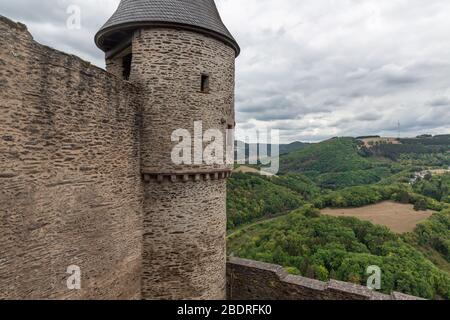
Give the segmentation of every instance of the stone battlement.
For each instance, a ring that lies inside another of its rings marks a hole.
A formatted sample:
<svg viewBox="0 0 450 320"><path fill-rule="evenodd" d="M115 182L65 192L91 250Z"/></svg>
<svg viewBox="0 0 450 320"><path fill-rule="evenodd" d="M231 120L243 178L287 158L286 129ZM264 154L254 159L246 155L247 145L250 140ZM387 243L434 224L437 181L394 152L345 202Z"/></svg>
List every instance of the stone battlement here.
<svg viewBox="0 0 450 320"><path fill-rule="evenodd" d="M216 180L229 178L233 172L230 170L220 170L216 171L210 170L206 172L184 172L186 173L179 172L175 174L169 173L144 173L143 178L145 182L155 182L159 183L168 182L187 182L192 181L196 182L203 181Z"/></svg>
<svg viewBox="0 0 450 320"><path fill-rule="evenodd" d="M227 295L229 300L422 300L415 297L395 292L390 295L383 294L369 289L363 286L334 280L326 282L310 279L299 276L289 275L281 266L260 262L237 258L229 258L227 266Z"/></svg>

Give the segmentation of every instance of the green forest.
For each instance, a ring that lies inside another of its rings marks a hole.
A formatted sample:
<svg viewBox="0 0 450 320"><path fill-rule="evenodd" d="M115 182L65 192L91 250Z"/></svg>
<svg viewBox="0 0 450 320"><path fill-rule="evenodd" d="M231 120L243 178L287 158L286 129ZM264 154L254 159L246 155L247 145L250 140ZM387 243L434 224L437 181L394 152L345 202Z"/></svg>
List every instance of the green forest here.
<svg viewBox="0 0 450 320"><path fill-rule="evenodd" d="M402 140L401 144L376 145L369 149L357 138L335 138L320 143L304 145L282 155L280 159L280 172L277 176L267 177L249 173L234 173L228 184L227 210L228 214L228 253L240 257L283 265L288 272L325 281L331 279L363 284L367 282L366 267L372 265L380 266L383 272L382 292L388 293L395 291L431 299L450 299L450 173L444 173L450 167L450 136L432 137ZM322 215L320 210L324 208L358 208L383 201L392 201L411 205L418 211L430 209L435 212L431 217L418 225L412 233L397 234L384 227L354 218L334 217Z"/></svg>

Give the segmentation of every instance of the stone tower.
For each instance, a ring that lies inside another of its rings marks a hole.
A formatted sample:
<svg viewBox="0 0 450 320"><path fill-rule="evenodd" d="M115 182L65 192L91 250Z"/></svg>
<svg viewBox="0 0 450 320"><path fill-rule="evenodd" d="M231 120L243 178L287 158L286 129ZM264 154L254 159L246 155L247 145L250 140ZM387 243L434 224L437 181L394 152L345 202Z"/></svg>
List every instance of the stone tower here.
<svg viewBox="0 0 450 320"><path fill-rule="evenodd" d="M171 155L177 141L173 142L172 133L178 129L187 130L198 143L207 129L219 129L225 138L226 130L234 128L234 89L235 59L239 52L239 46L223 23L213 0L122 0L116 12L96 35L96 43L106 54L107 70L117 76L130 81L141 88L143 97L140 160L143 188L143 234L142 299L224 299L226 294L226 179L230 174L232 166L220 162L208 163L195 161L178 164L172 160ZM192 147L192 155L199 152L198 144ZM209 143L205 140L203 148Z"/></svg>

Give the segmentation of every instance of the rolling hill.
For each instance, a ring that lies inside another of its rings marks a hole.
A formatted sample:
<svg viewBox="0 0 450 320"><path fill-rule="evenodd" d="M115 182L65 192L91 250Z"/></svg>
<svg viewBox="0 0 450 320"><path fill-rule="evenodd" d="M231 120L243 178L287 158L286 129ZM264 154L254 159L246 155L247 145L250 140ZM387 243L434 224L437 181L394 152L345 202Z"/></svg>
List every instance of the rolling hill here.
<svg viewBox="0 0 450 320"><path fill-rule="evenodd" d="M314 172L319 174L333 172L342 172L354 170L360 170L369 169L375 167L376 161L367 159L359 152L358 141L352 138L334 138L323 142L309 145L302 149L290 152L280 158L281 173L295 172L299 173L308 172Z"/></svg>

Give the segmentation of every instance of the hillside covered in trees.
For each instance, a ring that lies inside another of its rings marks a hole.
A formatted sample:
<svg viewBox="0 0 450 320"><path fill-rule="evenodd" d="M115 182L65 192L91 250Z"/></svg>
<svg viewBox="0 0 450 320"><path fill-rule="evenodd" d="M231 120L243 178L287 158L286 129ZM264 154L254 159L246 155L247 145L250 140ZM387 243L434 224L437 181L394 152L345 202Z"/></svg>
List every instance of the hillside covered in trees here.
<svg viewBox="0 0 450 320"><path fill-rule="evenodd" d="M350 138L336 138L320 143L311 145L301 150L295 151L282 156L280 160L280 167L281 174L294 172L304 174L314 180L321 188L332 189L357 185L371 184L378 182L382 179L391 175L397 169L391 167L391 163L386 159L372 157L368 157L360 147L357 140Z"/></svg>
<svg viewBox="0 0 450 320"><path fill-rule="evenodd" d="M280 159L280 172L277 176L266 177L250 173L235 173L228 183L228 206L229 252L236 256L284 265L289 272L323 280L334 279L364 284L367 277L365 272L368 265L379 265L383 271L383 292L398 291L427 298L439 298L450 299L450 172L446 173L450 165L449 136L404 139L398 144L374 145L369 148L360 140L351 138L336 138L319 143L306 145L282 155ZM413 205L415 210L431 209L436 212L431 218L419 224L412 233L396 234L385 227L379 226L353 218L338 218L320 215L320 210L324 208L358 208L388 200Z"/></svg>
<svg viewBox="0 0 450 320"><path fill-rule="evenodd" d="M430 299L435 298L450 299L450 273L440 269L422 254L420 250L404 237L390 232L389 229L353 218L336 218L322 215L314 208L307 206L283 217L253 226L244 231L239 231L230 237L228 251L236 256L282 265L291 273L322 280L335 279L361 284L365 284L367 280L366 268L374 264L382 269L382 292L389 293L394 290ZM423 225L419 226L413 235L419 245L434 246L448 258L449 240L445 233L450 226L450 211L438 215Z"/></svg>

